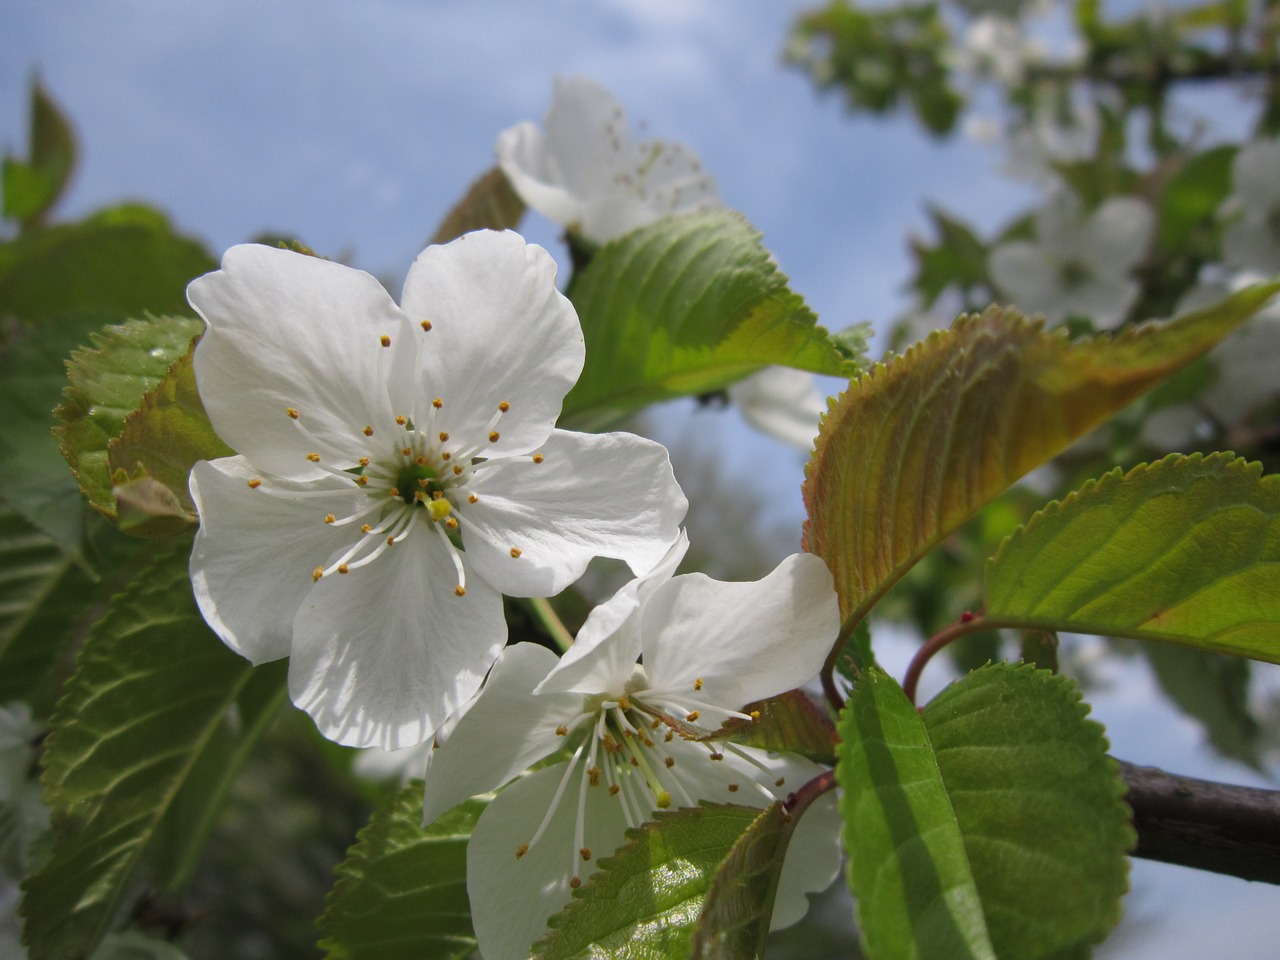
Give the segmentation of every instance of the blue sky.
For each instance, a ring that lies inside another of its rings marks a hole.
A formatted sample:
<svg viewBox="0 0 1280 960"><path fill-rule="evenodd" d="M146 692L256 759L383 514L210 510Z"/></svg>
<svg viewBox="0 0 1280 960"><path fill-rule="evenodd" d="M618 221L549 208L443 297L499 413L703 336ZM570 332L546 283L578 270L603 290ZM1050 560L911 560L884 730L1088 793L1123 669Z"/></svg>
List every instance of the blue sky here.
<svg viewBox="0 0 1280 960"><path fill-rule="evenodd" d="M563 0L452 3L398 0L0 0L0 148L26 149L27 84L35 69L72 118L81 136L81 168L61 214L71 217L125 198L145 199L168 211L180 229L202 238L214 252L266 230L294 233L311 245L397 283L426 237L471 180L489 166L497 133L515 122L543 117L555 73L588 75L613 91L651 135L682 141L700 153L727 203L745 213L824 324L835 329L866 318L884 324L908 304L902 289L911 271L906 238L925 228L925 203L934 199L988 231L1035 199L1031 190L1000 178L996 152L963 139L933 142L909 119L850 119L836 97L817 95L806 77L780 63L787 25L811 3L792 0ZM1221 904L1275 908L1274 890L1142 865L1135 909L1145 916L1178 902L1180 923L1157 912L1162 957L1202 956L1191 931L1212 931L1213 943L1238 945L1241 960L1272 955L1260 941L1253 953L1221 924ZM685 409L666 429L674 440L717 456L729 474L765 478L770 519L789 531L778 553L791 552L798 543L802 454L754 437L734 416ZM1238 768L1215 766L1197 746L1199 733L1165 712L1150 722L1151 697L1100 694L1099 715L1116 723L1117 752L1136 761L1166 764L1189 773L1246 779ZM556 229L530 214L524 232L560 256ZM1127 944L1125 957L1148 956Z"/></svg>

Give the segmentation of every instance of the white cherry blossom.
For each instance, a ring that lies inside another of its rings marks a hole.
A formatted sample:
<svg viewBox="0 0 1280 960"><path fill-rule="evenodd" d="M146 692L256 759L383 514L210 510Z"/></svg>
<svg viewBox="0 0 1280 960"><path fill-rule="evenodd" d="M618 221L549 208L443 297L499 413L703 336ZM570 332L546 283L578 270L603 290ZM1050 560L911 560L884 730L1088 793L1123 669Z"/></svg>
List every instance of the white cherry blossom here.
<svg viewBox="0 0 1280 960"><path fill-rule="evenodd" d="M1253 142L1241 148L1233 163L1233 192L1224 205L1224 213L1231 217L1224 229L1222 237L1222 254L1224 263L1231 268L1269 273L1280 272L1280 138Z"/></svg>
<svg viewBox="0 0 1280 960"><path fill-rule="evenodd" d="M1145 254L1154 228L1154 217L1148 205L1134 197L1114 197L1086 216L1074 194L1063 192L1055 196L1035 217L1036 241L1019 240L1002 244L992 251L989 261L990 276L1002 295L1024 312L1042 314L1053 323L1075 316L1089 318L1098 329L1114 328L1121 322L1139 294L1139 287L1131 272Z"/></svg>
<svg viewBox="0 0 1280 960"><path fill-rule="evenodd" d="M552 102L542 127L526 120L500 134L496 148L497 160L518 194L533 209L596 244L602 244L673 213L719 208L721 204L713 178L705 172L695 152L670 141L632 139L622 106L608 91L584 77L556 78Z"/></svg>
<svg viewBox="0 0 1280 960"><path fill-rule="evenodd" d="M582 336L572 305L554 288L555 264L545 251L512 233L481 231L422 252L408 273L400 306L366 273L324 260L255 244L229 249L219 270L191 283L188 299L209 326L193 358L199 392L216 432L240 455L195 466L189 486L202 520L190 563L195 595L206 620L228 645L257 664L289 655L289 693L328 737L344 744L395 749L428 740L443 720L473 694L507 638L501 595L552 596L578 578L595 555L623 559L639 574L659 561L676 535L687 505L661 446L628 434L585 435L554 428L564 398L584 363Z"/></svg>
<svg viewBox="0 0 1280 960"><path fill-rule="evenodd" d="M752 719L741 711L745 704L792 689L815 676L837 633L839 618L831 577L820 558L794 554L759 583L725 583L698 574L670 577L686 545L682 541L650 576L633 581L592 612L564 659L530 643L505 649L480 694L434 751L426 773L424 819L428 823L462 800L509 783L481 815L468 846L468 888L480 951L489 960L523 957L595 864L625 842L624 832L663 808L693 806L702 800L764 806L788 795L823 769L800 757L775 755L722 740L707 742L681 737L691 724L713 731L729 718ZM805 813L789 849L773 916L775 928L795 923L807 910L805 892L824 889L836 875L840 859L833 798L828 793ZM521 776L532 764L565 750L569 758Z"/></svg>
<svg viewBox="0 0 1280 960"><path fill-rule="evenodd" d="M827 403L811 374L791 368L774 366L765 368L728 387L727 392L730 400L749 424L756 429L788 444L807 451L812 450Z"/></svg>

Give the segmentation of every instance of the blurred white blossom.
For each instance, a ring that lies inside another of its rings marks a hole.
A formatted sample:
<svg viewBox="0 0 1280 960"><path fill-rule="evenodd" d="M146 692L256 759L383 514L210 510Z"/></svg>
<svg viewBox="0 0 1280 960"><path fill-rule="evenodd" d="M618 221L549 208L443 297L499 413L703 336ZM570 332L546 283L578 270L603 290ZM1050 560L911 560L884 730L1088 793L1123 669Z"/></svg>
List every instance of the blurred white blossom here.
<svg viewBox="0 0 1280 960"><path fill-rule="evenodd" d="M1233 192L1224 205L1224 214L1230 217L1222 235L1222 254L1224 263L1232 268L1270 273L1280 272L1280 139L1258 140L1246 145L1238 152L1233 165Z"/></svg>

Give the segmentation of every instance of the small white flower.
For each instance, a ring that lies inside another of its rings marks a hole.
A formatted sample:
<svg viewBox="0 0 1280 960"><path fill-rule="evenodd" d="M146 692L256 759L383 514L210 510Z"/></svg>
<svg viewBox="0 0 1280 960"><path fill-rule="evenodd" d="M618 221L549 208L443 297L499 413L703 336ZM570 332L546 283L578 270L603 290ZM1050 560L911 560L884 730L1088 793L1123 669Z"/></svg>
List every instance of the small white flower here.
<svg viewBox="0 0 1280 960"><path fill-rule="evenodd" d="M515 234L481 231L422 252L408 274L400 307L369 274L328 261L258 245L234 246L217 271L192 282L188 299L209 325L193 360L201 397L216 432L241 455L195 465L190 486L202 520L190 563L195 594L205 618L228 645L257 664L289 655L289 692L327 737L349 745L401 748L423 741L475 691L507 638L501 595L552 596L577 578L595 555L623 559L638 573L652 568L673 541L687 506L662 446L624 433L589 435L554 429L563 399L583 364L582 334L571 304L555 289L553 259Z"/></svg>
<svg viewBox="0 0 1280 960"><path fill-rule="evenodd" d="M795 554L759 583L724 583L696 574L670 578L686 546L682 540L653 574L632 582L592 612L564 659L530 643L505 649L479 696L434 752L426 776L424 820L430 822L463 799L499 787L541 759L569 749L569 759L521 777L506 787L481 815L468 846L468 887L480 950L488 960L524 957L597 860L624 844L624 832L667 806L694 806L701 800L765 806L812 779L822 768L802 758L775 755L723 741L703 742L681 738L678 728L691 724L714 730L727 718L751 719L739 711L745 704L792 689L815 676L836 635L839 618L831 577L820 558ZM803 893L826 888L840 864L831 794L822 797L802 818L784 866L772 923L778 928L797 921L808 907Z"/></svg>
<svg viewBox="0 0 1280 960"><path fill-rule="evenodd" d="M996 13L987 13L975 18L966 29L962 41L950 54L951 66L980 78L989 78L1006 85L1013 86L1023 82L1027 67L1044 59L1044 45L1028 37L1018 22Z"/></svg>
<svg viewBox="0 0 1280 960"><path fill-rule="evenodd" d="M1033 104L1030 118L1021 122L1009 132L1006 143L1007 158L1002 171L1012 178L1053 187L1061 184L1061 176L1053 165L1089 159L1093 155L1101 129L1101 117L1096 105L1090 101L1070 99L1063 104L1061 96L1051 94L1039 95Z"/></svg>
<svg viewBox="0 0 1280 960"><path fill-rule="evenodd" d="M1075 316L1089 318L1098 329L1109 329L1119 324L1138 296L1139 286L1130 273L1147 251L1155 221L1148 205L1133 197L1116 197L1105 202L1089 216L1083 216L1078 200L1070 193L1060 193L1036 215L1036 241L1016 241L1003 244L992 251L989 262L991 278L1002 294L1026 313L1042 313L1053 323Z"/></svg>
<svg viewBox="0 0 1280 960"><path fill-rule="evenodd" d="M783 442L807 451L812 449L827 403L811 374L791 368L774 366L765 368L729 386L727 392L730 400L751 426Z"/></svg>
<svg viewBox="0 0 1280 960"><path fill-rule="evenodd" d="M596 244L603 244L669 214L721 207L713 178L704 171L696 154L679 144L659 140L633 141L622 106L606 90L584 77L557 78L543 129L528 120L502 132L496 145L497 160L518 194L531 208Z"/></svg>
<svg viewBox="0 0 1280 960"><path fill-rule="evenodd" d="M1224 212L1233 216L1224 229L1222 240L1222 257L1228 267L1271 273L1280 272L1280 138L1253 142L1243 147L1236 156L1233 166L1233 192L1224 205Z"/></svg>

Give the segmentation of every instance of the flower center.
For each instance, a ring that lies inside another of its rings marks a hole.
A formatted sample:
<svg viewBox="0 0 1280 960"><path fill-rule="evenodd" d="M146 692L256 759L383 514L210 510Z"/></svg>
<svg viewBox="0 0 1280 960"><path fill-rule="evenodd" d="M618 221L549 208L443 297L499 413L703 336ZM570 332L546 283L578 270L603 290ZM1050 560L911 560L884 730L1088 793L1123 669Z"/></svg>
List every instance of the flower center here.
<svg viewBox="0 0 1280 960"><path fill-rule="evenodd" d="M1091 271L1081 262L1073 260L1063 263L1060 267L1058 273L1060 283L1064 289L1070 292L1076 291L1090 279Z"/></svg>

